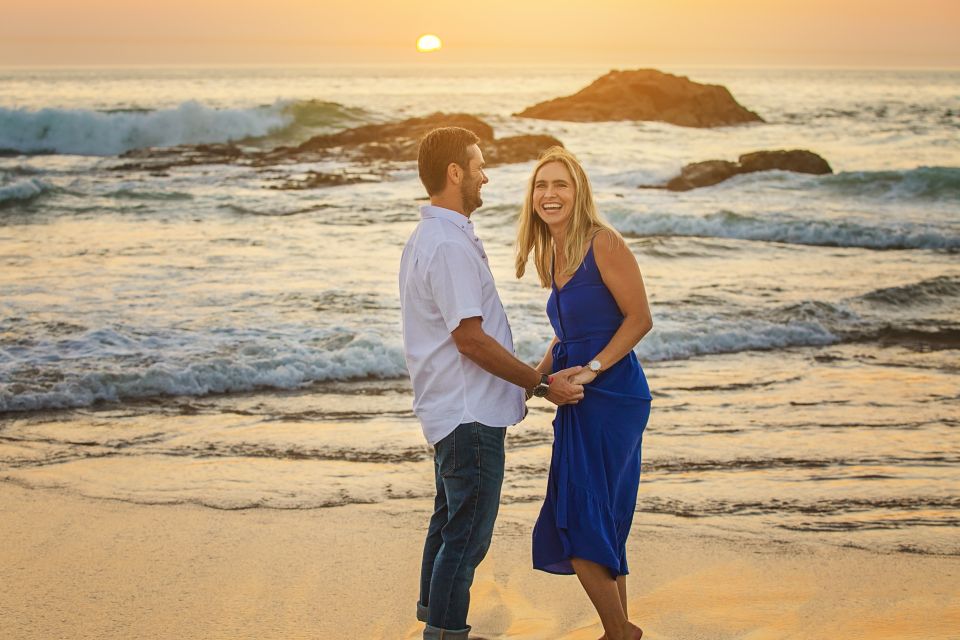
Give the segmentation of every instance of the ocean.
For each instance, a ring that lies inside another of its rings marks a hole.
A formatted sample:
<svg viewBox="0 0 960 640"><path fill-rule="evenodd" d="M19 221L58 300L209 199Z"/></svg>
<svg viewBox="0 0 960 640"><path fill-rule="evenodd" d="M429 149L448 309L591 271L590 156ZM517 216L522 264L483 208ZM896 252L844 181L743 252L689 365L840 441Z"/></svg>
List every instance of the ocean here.
<svg viewBox="0 0 960 640"><path fill-rule="evenodd" d="M147 504L193 503L216 509L326 509L332 519L341 505L432 497L432 454L411 411L412 395L402 356L397 283L398 258L424 200L414 163L397 162L362 183L297 191L272 188L313 171L364 171L342 161L264 166L202 164L152 171L130 168L120 154L142 148L232 141L251 150L299 143L316 134L444 111L471 113L491 123L498 137L527 133L552 134L578 155L590 175L601 211L626 238L643 271L655 327L637 348L655 398L643 452L643 475L631 543L679 529L712 536L851 546L887 553L960 554L960 71L665 68L700 82L721 84L766 124L694 130L655 122L570 123L516 118L512 114L539 101L575 92L608 70L602 67L331 67L0 69L0 480L31 488ZM515 223L532 163L491 167L483 205L472 217L486 246L522 360L537 362L552 337L544 309L547 294L530 275L517 282L512 269ZM774 171L743 176L683 194L637 187L667 181L688 161L727 159L758 149L808 148L826 158L836 173L824 177ZM552 438L550 404L536 400L525 422L509 430L504 502L537 502L543 498Z"/></svg>

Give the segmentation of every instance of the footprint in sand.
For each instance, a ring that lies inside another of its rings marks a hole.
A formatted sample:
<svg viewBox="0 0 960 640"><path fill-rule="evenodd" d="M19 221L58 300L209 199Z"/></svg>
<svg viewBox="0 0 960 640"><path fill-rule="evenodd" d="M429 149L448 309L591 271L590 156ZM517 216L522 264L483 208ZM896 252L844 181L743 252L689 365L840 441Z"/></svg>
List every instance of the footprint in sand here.
<svg viewBox="0 0 960 640"><path fill-rule="evenodd" d="M507 588L491 579L483 579L476 582L472 591L472 608L471 613L473 628L477 635L471 635L471 640L556 640L560 634L556 621L540 607L524 597L521 590ZM590 640L596 640L597 635Z"/></svg>

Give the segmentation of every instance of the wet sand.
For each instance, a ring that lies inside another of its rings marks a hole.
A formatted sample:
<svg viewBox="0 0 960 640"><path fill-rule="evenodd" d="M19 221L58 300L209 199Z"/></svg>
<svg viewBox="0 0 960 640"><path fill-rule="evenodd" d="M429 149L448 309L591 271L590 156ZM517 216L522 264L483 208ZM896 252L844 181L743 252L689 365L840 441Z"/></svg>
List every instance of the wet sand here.
<svg viewBox="0 0 960 640"><path fill-rule="evenodd" d="M414 619L421 539L431 504L422 499L308 510L253 509L230 511L184 504L154 506L76 496L52 489L25 489L7 481L0 485L0 637L12 639L89 638L213 638L418 639L421 627ZM766 542L732 536L695 537L677 529L645 524L640 513L629 548L631 614L651 639L922 638L957 638L960 627L960 558L874 552L816 544ZM575 578L546 575L529 569L529 534L538 504L504 504L490 555L478 571L470 620L477 638L595 639L601 629Z"/></svg>

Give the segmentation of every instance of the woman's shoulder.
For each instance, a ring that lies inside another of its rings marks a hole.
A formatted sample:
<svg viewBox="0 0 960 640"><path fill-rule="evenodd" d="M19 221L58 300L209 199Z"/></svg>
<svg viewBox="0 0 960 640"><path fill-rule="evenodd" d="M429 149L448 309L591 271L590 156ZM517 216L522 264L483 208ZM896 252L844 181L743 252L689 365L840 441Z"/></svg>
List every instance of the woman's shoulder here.
<svg viewBox="0 0 960 640"><path fill-rule="evenodd" d="M627 266L631 262L635 263L636 259L622 236L614 229L605 226L596 232L592 240L593 256L598 268L602 272L609 268L617 270Z"/></svg>
<svg viewBox="0 0 960 640"><path fill-rule="evenodd" d="M623 249L626 249L626 244L622 236L615 229L608 227L599 227L592 230L591 244L595 255L609 255Z"/></svg>

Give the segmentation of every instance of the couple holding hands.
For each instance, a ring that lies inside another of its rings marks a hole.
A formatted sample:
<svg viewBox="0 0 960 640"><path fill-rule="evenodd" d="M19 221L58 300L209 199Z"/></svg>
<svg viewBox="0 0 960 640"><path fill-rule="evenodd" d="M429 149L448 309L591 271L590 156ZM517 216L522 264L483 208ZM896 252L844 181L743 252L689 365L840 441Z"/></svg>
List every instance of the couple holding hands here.
<svg viewBox="0 0 960 640"><path fill-rule="evenodd" d="M481 189L488 182L478 137L464 128L448 127L429 132L420 143L418 173L431 199L403 251L399 279L405 355L414 390L414 410L434 451L436 497L424 547L417 615L425 624L424 639L467 640L470 630L467 617L473 575L489 547L498 510L503 477L506 427L519 423L526 414L525 400L538 395L557 405L553 448L545 500L533 531L533 567L554 574L576 574L600 617L607 640L638 640L643 632L628 619L626 591L627 562L625 548L635 508L640 475L642 437L649 415L651 398L645 377L633 349L653 325L639 266L623 239L598 213L587 176L576 158L562 147L551 148L542 155L531 176L519 222L516 261L516 277L523 276L531 255L542 287L551 289L546 310L555 336L536 369L514 356L512 334L480 239L469 217L482 204Z"/></svg>

